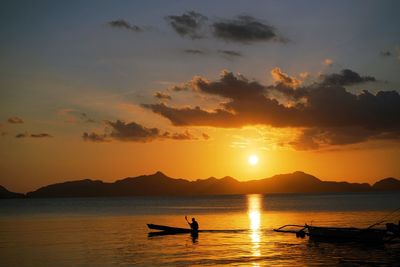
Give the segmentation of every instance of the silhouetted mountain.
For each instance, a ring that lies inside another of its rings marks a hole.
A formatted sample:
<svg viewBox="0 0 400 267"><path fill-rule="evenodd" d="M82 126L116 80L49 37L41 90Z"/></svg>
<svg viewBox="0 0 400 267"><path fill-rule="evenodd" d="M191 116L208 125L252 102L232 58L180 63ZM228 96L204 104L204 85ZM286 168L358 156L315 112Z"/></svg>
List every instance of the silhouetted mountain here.
<svg viewBox="0 0 400 267"><path fill-rule="evenodd" d="M1 186L0 187L0 199L11 198L21 198L25 197L25 195L20 193L15 193L7 190L5 187Z"/></svg>
<svg viewBox="0 0 400 267"><path fill-rule="evenodd" d="M400 190L400 180L390 177L381 180L375 183L372 187L374 190L381 191L391 191Z"/></svg>
<svg viewBox="0 0 400 267"><path fill-rule="evenodd" d="M84 180L71 181L60 183L53 184L46 186L42 187L35 191L27 194L28 197L89 197L93 197L105 195L108 190L107 185L101 181L97 180L84 179Z"/></svg>
<svg viewBox="0 0 400 267"><path fill-rule="evenodd" d="M356 183L324 181L303 172L296 172L289 174L283 174L264 179L240 182L229 176L219 179L212 177L205 179L200 179L193 181L172 178L167 176L160 171L151 175L144 175L136 177L130 177L111 183L105 183L101 181L88 179L61 183L49 185L27 194L28 197L94 197L125 196L141 196L170 195L174 196L191 195L234 194L263 193L314 193L363 192L387 190L400 190L400 180L393 178L388 178L375 183L373 187L366 183Z"/></svg>
<svg viewBox="0 0 400 267"><path fill-rule="evenodd" d="M361 184L357 183L323 181L309 174L298 171L290 174L286 174L276 175L270 178L245 182L251 191L258 193L263 193L263 191L267 191L269 193L317 193L340 192L357 192L370 191L371 189L370 185L366 183Z"/></svg>

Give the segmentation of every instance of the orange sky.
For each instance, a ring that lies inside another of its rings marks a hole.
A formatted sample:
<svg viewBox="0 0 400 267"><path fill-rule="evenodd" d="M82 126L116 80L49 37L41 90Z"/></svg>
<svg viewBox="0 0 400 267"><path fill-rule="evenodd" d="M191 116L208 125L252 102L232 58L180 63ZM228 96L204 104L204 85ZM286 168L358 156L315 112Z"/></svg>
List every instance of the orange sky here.
<svg viewBox="0 0 400 267"><path fill-rule="evenodd" d="M175 141L157 141L150 143L138 143L112 142L102 144L83 142L78 138L71 138L65 137L65 142L60 142L55 138L48 140L15 140L6 144L14 148L7 153L1 152L4 159L0 164L3 177L2 184L12 190L25 192L50 183L87 178L99 179L111 182L121 178L153 173L159 170L174 178L185 178L191 180L201 178L231 176L241 180L266 178L275 174L287 173L299 170L312 174L323 180L329 180L372 183L382 178L390 176L400 176L400 168L398 163L399 147L384 147L371 143L369 148L353 146L344 150L330 151L298 151L288 148L276 148L256 144L241 148L233 145L236 135L240 135L245 130L214 130L211 140ZM252 166L248 163L248 156L253 154L259 156L259 164ZM256 131L252 129L245 129L246 133Z"/></svg>

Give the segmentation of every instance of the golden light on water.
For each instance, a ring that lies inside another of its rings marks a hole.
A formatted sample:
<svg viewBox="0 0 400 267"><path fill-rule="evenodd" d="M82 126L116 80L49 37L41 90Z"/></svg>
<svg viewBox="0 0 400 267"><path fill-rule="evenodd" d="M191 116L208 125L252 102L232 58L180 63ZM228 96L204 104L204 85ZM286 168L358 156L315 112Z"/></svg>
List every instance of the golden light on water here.
<svg viewBox="0 0 400 267"><path fill-rule="evenodd" d="M252 252L253 256L261 256L260 244L261 242L261 221L262 199L262 195L254 194L247 196L248 210L248 215L250 227L250 237L252 244Z"/></svg>

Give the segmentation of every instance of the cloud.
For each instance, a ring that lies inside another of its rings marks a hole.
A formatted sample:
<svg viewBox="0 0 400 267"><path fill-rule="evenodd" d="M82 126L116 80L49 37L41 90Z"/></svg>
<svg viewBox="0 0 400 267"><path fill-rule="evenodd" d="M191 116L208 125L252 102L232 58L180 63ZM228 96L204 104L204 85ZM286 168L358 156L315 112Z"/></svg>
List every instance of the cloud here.
<svg viewBox="0 0 400 267"><path fill-rule="evenodd" d="M191 90L192 86L191 87L191 82L190 82L183 84L179 85L175 85L167 89L174 92L188 91Z"/></svg>
<svg viewBox="0 0 400 267"><path fill-rule="evenodd" d="M201 55L206 53L202 50L196 49L185 49L184 52L190 54L194 54Z"/></svg>
<svg viewBox="0 0 400 267"><path fill-rule="evenodd" d="M106 121L107 125L111 128L107 129L106 127L106 133L100 134L94 132L90 133L84 132L82 136L84 141L101 142L108 142L112 140L116 140L126 142L137 142L144 143L151 142L157 140L163 140L167 139L176 140L197 140L198 138L193 135L188 131L181 133L172 133L167 131L163 131L157 128L149 128L141 125L135 122L131 122L127 123L121 120L113 121Z"/></svg>
<svg viewBox="0 0 400 267"><path fill-rule="evenodd" d="M380 54L380 56L384 57L388 57L392 56L392 53L389 51L381 51Z"/></svg>
<svg viewBox="0 0 400 267"><path fill-rule="evenodd" d="M15 136L17 138L24 138L29 137L29 134L27 133L20 133Z"/></svg>
<svg viewBox="0 0 400 267"><path fill-rule="evenodd" d="M53 137L49 134L45 133L41 133L37 134L31 134L30 137L35 138L46 138Z"/></svg>
<svg viewBox="0 0 400 267"><path fill-rule="evenodd" d="M387 131L379 129L378 130L357 126L351 126L347 127L332 127L312 128L306 129L298 136L296 140L289 143L298 150L308 150L317 149L324 146L329 145L345 145L361 143L370 140L400 140L400 129L395 129L392 131Z"/></svg>
<svg viewBox="0 0 400 267"><path fill-rule="evenodd" d="M24 123L23 119L22 119L19 117L10 117L7 121L9 122L7 123L16 124L20 124Z"/></svg>
<svg viewBox="0 0 400 267"><path fill-rule="evenodd" d="M349 69L343 69L340 73L336 73L332 74L324 75L321 76L322 80L322 84L327 85L342 86L346 86L358 84L368 82L374 82L376 81L375 77L369 76L362 76L359 74Z"/></svg>
<svg viewBox="0 0 400 267"><path fill-rule="evenodd" d="M193 91L199 91L204 93L217 95L233 99L251 97L262 93L265 87L257 82L248 80L248 79L241 75L235 76L233 73L226 70L223 70L220 75L220 81L210 82L200 76L196 76L192 79L191 84Z"/></svg>
<svg viewBox="0 0 400 267"><path fill-rule="evenodd" d="M114 122L109 121L107 122L109 126L111 126L112 130L110 136L111 137L118 140L123 141L146 142L152 141L157 138L160 134L160 130L157 128L147 128L141 125L134 122L126 123L122 121L118 120Z"/></svg>
<svg viewBox="0 0 400 267"><path fill-rule="evenodd" d="M47 133L30 134L26 132L24 133L20 133L15 136L17 138L49 138L53 137L53 136Z"/></svg>
<svg viewBox="0 0 400 267"><path fill-rule="evenodd" d="M161 136L164 138L176 140L194 140L198 139L189 132L190 131L186 131L183 133L172 133L166 132Z"/></svg>
<svg viewBox="0 0 400 267"><path fill-rule="evenodd" d="M167 16L166 19L168 23L174 30L178 34L183 37L188 37L192 39L200 39L205 37L210 34L217 39L223 40L229 42L236 42L246 44L263 41L269 41L286 42L287 40L279 35L274 27L265 23L260 20L253 17L244 15L229 19L220 19L208 24L208 17L194 11L190 11L179 15L175 15ZM241 52L226 50L220 50L217 52L230 56L241 56ZM204 51L193 49L188 49L183 52L195 54L203 54Z"/></svg>
<svg viewBox="0 0 400 267"><path fill-rule="evenodd" d="M162 92L158 91L153 95L153 96L158 99L171 100L171 96L167 93Z"/></svg>
<svg viewBox="0 0 400 267"><path fill-rule="evenodd" d="M227 41L245 43L249 43L261 41L281 41L274 27L266 24L250 16L239 16L234 19L226 19L218 21L212 24L213 31L215 37Z"/></svg>
<svg viewBox="0 0 400 267"><path fill-rule="evenodd" d="M150 109L154 112L159 114L165 117L170 120L173 125L178 126L186 126L190 125L195 126L204 126L227 127L239 127L245 124L239 122L233 123L236 117L231 113L222 109L217 109L210 112L202 109L199 107L189 108L191 107L183 108L175 108L167 106L162 103L158 104L144 104L143 106Z"/></svg>
<svg viewBox="0 0 400 267"><path fill-rule="evenodd" d="M296 88L300 86L301 85L301 81L293 77L291 77L285 73L281 71L281 69L277 67L276 67L271 70L271 74L273 78L273 79L276 83L281 84L287 87L292 88Z"/></svg>
<svg viewBox="0 0 400 267"><path fill-rule="evenodd" d="M218 54L219 53L221 54L232 58L233 57L241 57L242 55L242 53L238 51L228 50L218 50Z"/></svg>
<svg viewBox="0 0 400 267"><path fill-rule="evenodd" d="M325 60L324 58L323 64L327 66L329 66L333 65L333 60L328 58L326 58Z"/></svg>
<svg viewBox="0 0 400 267"><path fill-rule="evenodd" d="M274 83L274 84L267 87L269 93L272 91L280 92L282 94L287 98L291 100L293 99L297 100L303 98L306 93L305 89L300 87L302 83L302 81L283 72L280 68L276 67L271 70L271 75L273 79Z"/></svg>
<svg viewBox="0 0 400 267"><path fill-rule="evenodd" d="M310 74L309 72L303 72L299 73L299 76L304 80L308 79L311 75Z"/></svg>
<svg viewBox="0 0 400 267"><path fill-rule="evenodd" d="M97 121L91 118L84 112L79 111L77 110L66 108L65 109L61 109L57 111L57 114L64 117L65 118L65 122L70 123L76 123L80 122L85 123L96 123Z"/></svg>
<svg viewBox="0 0 400 267"><path fill-rule="evenodd" d="M204 34L202 33L202 29L204 24L208 19L207 17L199 13L193 11L189 11L181 15L175 15L167 16L166 19L168 23L180 36L195 39L203 38Z"/></svg>
<svg viewBox="0 0 400 267"><path fill-rule="evenodd" d="M117 28L131 30L129 31L139 32L143 31L143 29L136 25L131 24L125 20L123 19L117 19L119 20L115 20L108 22L108 25L113 28Z"/></svg>
<svg viewBox="0 0 400 267"><path fill-rule="evenodd" d="M111 141L106 134L98 134L93 132L91 133L84 132L82 136L82 137L84 141L99 142L109 142Z"/></svg>
<svg viewBox="0 0 400 267"><path fill-rule="evenodd" d="M291 145L298 149L310 148L314 149L324 145L340 145L363 142L372 139L400 141L400 94L396 91L380 91L375 94L365 91L359 94L349 92L343 86L376 80L370 76L362 76L352 70L344 70L339 74L326 75L320 82L293 89L294 85L298 86L298 81L278 69L274 69L276 84L268 86L224 70L219 79L214 81L209 81L203 77L195 77L188 83L190 86L189 90L206 95L215 95L223 99L218 105L211 109L204 109L198 106L174 107L163 103L151 104L144 104L143 106L170 120L173 125L180 126L206 126L236 128L248 125L264 125L281 128L286 127L292 127L302 129L302 133L297 140L292 141ZM273 98L274 92L280 92L284 98L291 99L291 105L287 105L285 101ZM283 85L287 90L281 90Z"/></svg>

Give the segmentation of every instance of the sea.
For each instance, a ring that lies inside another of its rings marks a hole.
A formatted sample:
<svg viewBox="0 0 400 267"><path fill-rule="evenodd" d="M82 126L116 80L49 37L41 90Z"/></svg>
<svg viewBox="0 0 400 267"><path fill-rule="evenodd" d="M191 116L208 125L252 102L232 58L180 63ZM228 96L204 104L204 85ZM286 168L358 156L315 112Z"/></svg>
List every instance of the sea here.
<svg viewBox="0 0 400 267"><path fill-rule="evenodd" d="M179 266L400 266L400 244L364 244L348 242L335 242L310 240L309 238L297 238L294 234L273 232L273 229L288 224L347 227L367 227L377 222L384 221L398 222L400 218L399 213L394 211L400 207L400 192L376 193L314 194L230 195L182 197L142 197L94 198L17 199L0 200L0 266ZM148 223L181 227L187 227L185 216L197 218L201 230L208 230L195 236L188 234L166 235L149 235Z"/></svg>

